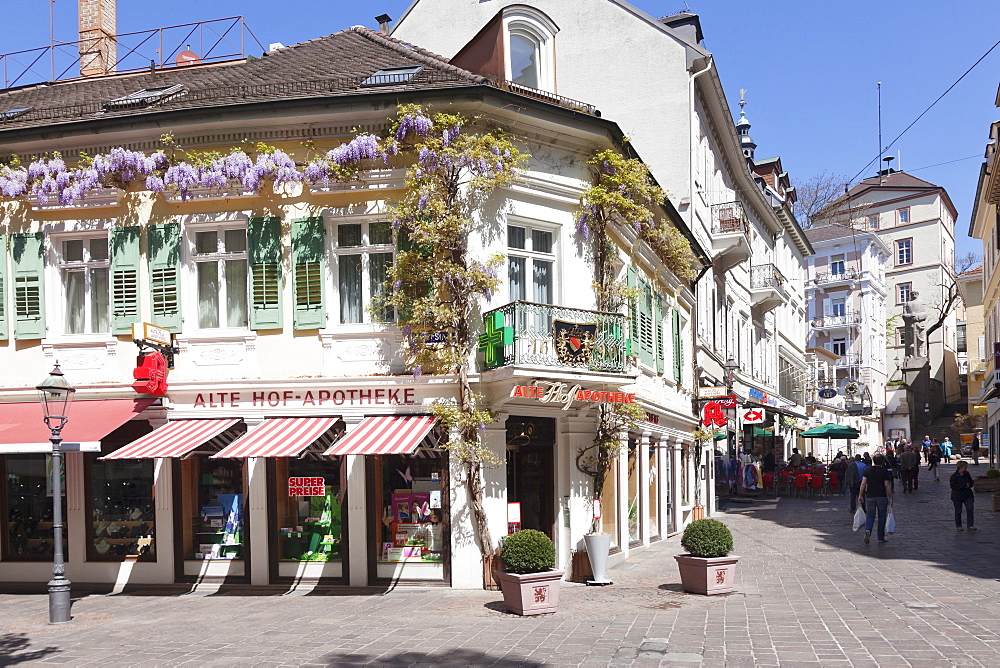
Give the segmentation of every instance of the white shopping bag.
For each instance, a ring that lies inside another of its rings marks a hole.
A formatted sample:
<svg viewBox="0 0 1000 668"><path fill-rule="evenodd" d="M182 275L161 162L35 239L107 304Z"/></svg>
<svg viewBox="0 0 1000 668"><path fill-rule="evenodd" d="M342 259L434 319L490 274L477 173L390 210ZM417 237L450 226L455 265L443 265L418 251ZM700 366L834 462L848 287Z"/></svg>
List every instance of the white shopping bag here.
<svg viewBox="0 0 1000 668"><path fill-rule="evenodd" d="M853 530L856 531L862 527L866 525L867 516L865 510L859 506L854 516L853 525Z"/></svg>
<svg viewBox="0 0 1000 668"><path fill-rule="evenodd" d="M886 525L886 532L889 534L893 534L895 531L896 525L893 512L890 508L887 516Z"/></svg>

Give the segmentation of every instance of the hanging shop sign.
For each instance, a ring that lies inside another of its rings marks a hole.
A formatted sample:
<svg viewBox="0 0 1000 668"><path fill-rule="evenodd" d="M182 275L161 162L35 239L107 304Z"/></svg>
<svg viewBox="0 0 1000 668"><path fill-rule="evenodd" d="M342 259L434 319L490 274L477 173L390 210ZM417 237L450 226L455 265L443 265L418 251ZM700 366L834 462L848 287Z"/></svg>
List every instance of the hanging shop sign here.
<svg viewBox="0 0 1000 668"><path fill-rule="evenodd" d="M352 389L292 391L213 392L197 394L193 403L193 408L225 408L246 406L261 407L287 407L365 405L415 405L414 388L400 388L398 389Z"/></svg>
<svg viewBox="0 0 1000 668"><path fill-rule="evenodd" d="M326 492L324 477L289 477L288 482L289 497L304 496L325 496Z"/></svg>
<svg viewBox="0 0 1000 668"><path fill-rule="evenodd" d="M755 388L749 388L747 393L749 398L757 402L777 407L779 403L777 399L770 397L767 393Z"/></svg>
<svg viewBox="0 0 1000 668"><path fill-rule="evenodd" d="M164 355L159 352L141 352L137 358L137 365L133 372L134 381L132 387L137 393L158 396L166 396L168 387L166 379L168 364Z"/></svg>
<svg viewBox="0 0 1000 668"><path fill-rule="evenodd" d="M699 398L714 398L727 396L727 388L724 386L707 386L699 388Z"/></svg>
<svg viewBox="0 0 1000 668"><path fill-rule="evenodd" d="M754 406L744 406L740 413L741 421L744 424L754 424L763 423L765 420L765 413L764 409Z"/></svg>
<svg viewBox="0 0 1000 668"><path fill-rule="evenodd" d="M572 365L586 365L590 360L597 337L597 323L574 323L558 320L553 320L553 338L558 359L565 364Z"/></svg>
<svg viewBox="0 0 1000 668"><path fill-rule="evenodd" d="M635 393L614 392L594 390L585 390L579 385L571 385L562 382L533 380L530 385L516 385L511 389L510 397L529 398L535 399L542 403L554 403L563 405L563 410L568 410L576 401L598 403L632 404L637 403Z"/></svg>
<svg viewBox="0 0 1000 668"><path fill-rule="evenodd" d="M736 408L737 404L735 395L729 395L705 403L702 409L702 424L706 426L725 427L728 423L724 409Z"/></svg>
<svg viewBox="0 0 1000 668"><path fill-rule="evenodd" d="M823 399L831 399L836 397L838 393L835 388L824 388L819 390L818 396Z"/></svg>

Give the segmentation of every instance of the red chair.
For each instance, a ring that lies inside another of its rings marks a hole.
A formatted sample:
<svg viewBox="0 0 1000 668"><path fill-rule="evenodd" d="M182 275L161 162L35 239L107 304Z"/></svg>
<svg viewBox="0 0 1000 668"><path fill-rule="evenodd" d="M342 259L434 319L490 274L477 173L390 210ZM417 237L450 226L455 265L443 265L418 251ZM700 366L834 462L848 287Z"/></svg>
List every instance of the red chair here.
<svg viewBox="0 0 1000 668"><path fill-rule="evenodd" d="M776 493L780 493L782 489L787 493L790 491L792 478L790 473L785 470L777 472Z"/></svg>
<svg viewBox="0 0 1000 668"><path fill-rule="evenodd" d="M838 475L836 472L831 472L829 478L828 483L829 481L828 489L832 492L840 489L840 483Z"/></svg>
<svg viewBox="0 0 1000 668"><path fill-rule="evenodd" d="M775 490L775 475L770 473L763 473L762 476L762 485L763 489L768 490L768 489Z"/></svg>
<svg viewBox="0 0 1000 668"><path fill-rule="evenodd" d="M810 480L810 494L815 494L818 489L822 496L825 492L825 483L826 485L825 477L820 475L813 475Z"/></svg>
<svg viewBox="0 0 1000 668"><path fill-rule="evenodd" d="M807 474L796 474L793 483L797 494L800 495L807 491L811 476Z"/></svg>

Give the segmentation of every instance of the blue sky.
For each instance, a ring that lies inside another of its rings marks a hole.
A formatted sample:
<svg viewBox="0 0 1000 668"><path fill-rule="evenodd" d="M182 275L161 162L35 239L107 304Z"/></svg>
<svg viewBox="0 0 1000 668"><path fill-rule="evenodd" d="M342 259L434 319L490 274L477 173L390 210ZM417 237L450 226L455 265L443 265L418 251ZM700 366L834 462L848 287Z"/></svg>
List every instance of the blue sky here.
<svg viewBox="0 0 1000 668"><path fill-rule="evenodd" d="M780 156L794 183L824 171L854 177L878 152L876 82L881 80L883 145L893 139L1000 38L996 28L1000 12L996 0L968 0L950 5L926 0L887 0L865 3L772 0L766 4L731 0L688 0L689 10L701 15L706 47L713 51L735 117L741 88L747 89L747 109L759 157ZM960 213L956 229L959 253L971 250L981 253L981 245L966 236L989 124L1000 117L994 104L1000 73L999 46L889 150L906 172L946 187ZM397 19L409 4L409 0L330 0L323 2L300 0L172 0L160 3L135 0L118 0L118 33L241 15L264 46L272 42L292 44L357 24L377 27L373 17L384 12ZM1 49L7 53L49 44L49 1L25 0L4 17ZM76 0L56 0L53 6L56 40L71 41L77 39ZM684 0L633 0L634 5L658 17L684 9ZM862 176L875 173L872 166Z"/></svg>

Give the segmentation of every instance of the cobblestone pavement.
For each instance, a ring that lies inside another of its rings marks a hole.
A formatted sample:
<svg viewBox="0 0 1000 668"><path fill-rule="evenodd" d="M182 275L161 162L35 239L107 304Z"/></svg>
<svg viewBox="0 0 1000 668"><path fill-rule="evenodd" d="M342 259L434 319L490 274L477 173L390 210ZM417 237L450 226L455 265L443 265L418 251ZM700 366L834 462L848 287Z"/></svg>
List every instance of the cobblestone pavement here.
<svg viewBox="0 0 1000 668"><path fill-rule="evenodd" d="M732 528L740 560L735 594L711 597L683 594L672 555L682 552L676 538L659 542L611 572L615 585L599 589L564 582L558 614L523 618L505 614L499 592L434 589L397 589L379 594L350 592L329 595L234 593L164 595L152 591L113 596L88 594L75 601L73 623L49 628L44 595L0 594L0 665L166 665L259 666L369 664L383 665L786 666L887 666L1000 665L1000 564L997 553L1000 513L991 512L989 495L977 494L977 533L955 532L946 481L954 466L943 465L939 484L924 478L918 493L896 496L897 532L887 544L862 544L862 533L852 533L847 498L764 500L732 506L718 517Z"/></svg>

